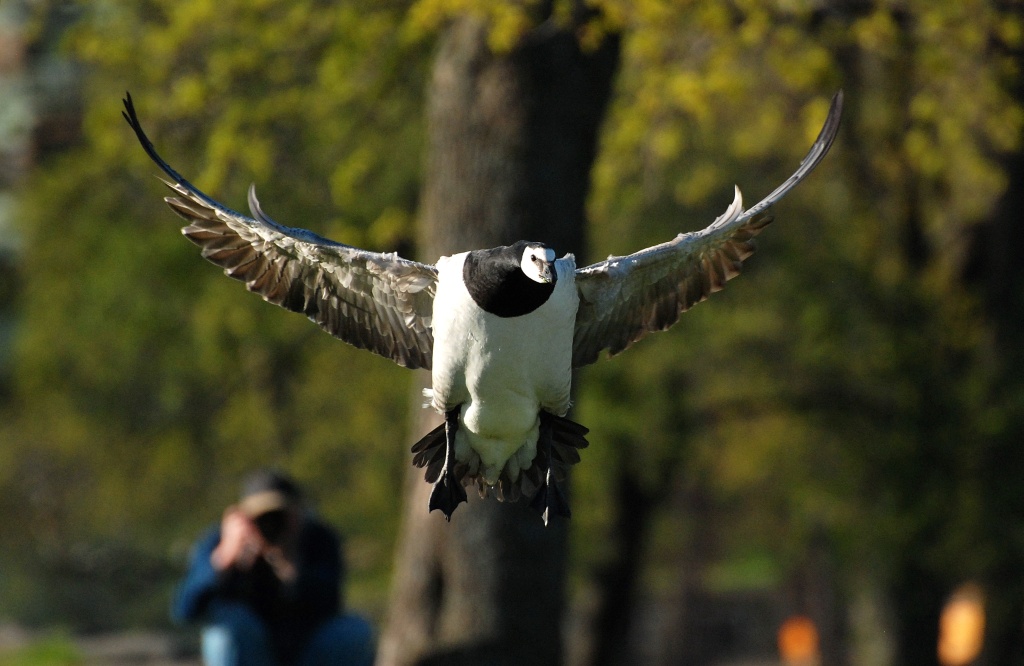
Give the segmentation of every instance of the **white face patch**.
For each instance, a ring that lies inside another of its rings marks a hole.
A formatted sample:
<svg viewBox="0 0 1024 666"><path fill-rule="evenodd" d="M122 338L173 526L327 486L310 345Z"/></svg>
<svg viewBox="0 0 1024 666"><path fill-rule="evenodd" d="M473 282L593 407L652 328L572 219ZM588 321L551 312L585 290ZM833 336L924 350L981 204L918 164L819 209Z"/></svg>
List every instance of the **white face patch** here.
<svg viewBox="0 0 1024 666"><path fill-rule="evenodd" d="M527 277L536 282L544 284L552 282L554 278L554 269L555 251L549 248L539 247L528 247L524 252L521 264L522 271Z"/></svg>

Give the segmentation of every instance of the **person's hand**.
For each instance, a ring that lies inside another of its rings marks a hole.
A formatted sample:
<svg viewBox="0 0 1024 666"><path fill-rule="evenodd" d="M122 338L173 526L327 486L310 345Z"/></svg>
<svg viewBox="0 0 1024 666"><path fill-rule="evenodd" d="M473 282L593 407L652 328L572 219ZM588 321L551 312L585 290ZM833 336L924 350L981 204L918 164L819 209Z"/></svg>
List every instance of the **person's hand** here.
<svg viewBox="0 0 1024 666"><path fill-rule="evenodd" d="M235 507L229 507L224 514L221 525L221 538L220 542L211 555L211 562L216 570L222 570L232 567L243 570L247 570L251 568L266 546L265 541L257 528L251 519Z"/></svg>
<svg viewBox="0 0 1024 666"><path fill-rule="evenodd" d="M282 547L278 545L269 545L264 549L262 554L264 558L271 566L276 576L285 584L290 584L294 582L297 577L297 570L292 558L288 555Z"/></svg>

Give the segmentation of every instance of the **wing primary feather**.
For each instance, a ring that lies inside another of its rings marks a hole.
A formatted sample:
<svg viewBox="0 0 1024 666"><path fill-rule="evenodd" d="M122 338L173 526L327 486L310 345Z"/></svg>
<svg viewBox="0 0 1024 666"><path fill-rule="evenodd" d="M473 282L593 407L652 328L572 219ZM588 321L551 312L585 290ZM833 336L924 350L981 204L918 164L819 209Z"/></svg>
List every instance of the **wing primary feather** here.
<svg viewBox="0 0 1024 666"><path fill-rule="evenodd" d="M214 210L220 210L231 213L235 213L204 193L193 185L161 158L150 140L143 130L135 109L131 94L127 92L123 101L125 108L121 113L135 133L144 150L154 163L159 167L175 182L188 190L197 198Z"/></svg>
<svg viewBox="0 0 1024 666"><path fill-rule="evenodd" d="M797 170L785 181L762 200L743 213L739 219L746 219L753 218L779 200L808 175L820 162L828 152L837 135L843 110L844 94L840 88L832 98L826 120L810 150L801 162Z"/></svg>

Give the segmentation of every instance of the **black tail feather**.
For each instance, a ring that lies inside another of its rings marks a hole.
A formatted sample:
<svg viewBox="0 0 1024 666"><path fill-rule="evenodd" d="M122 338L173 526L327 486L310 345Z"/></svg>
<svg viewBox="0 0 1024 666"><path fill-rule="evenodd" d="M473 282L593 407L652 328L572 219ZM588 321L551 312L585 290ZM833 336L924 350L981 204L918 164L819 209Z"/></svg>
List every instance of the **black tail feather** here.
<svg viewBox="0 0 1024 666"><path fill-rule="evenodd" d="M437 481L444 466L445 450L445 424L441 425L429 432L411 448L413 455L413 465L422 468L426 468L425 478L428 483L433 483Z"/></svg>
<svg viewBox="0 0 1024 666"><path fill-rule="evenodd" d="M482 499L492 495L502 502L514 502L524 498L531 498L530 504L543 515L546 525L551 515L570 516L570 509L565 496L558 484L566 479L570 467L580 461L579 450L590 445L586 437L590 429L568 419L542 411L540 415L541 424L535 457L530 467L521 470L514 482L509 476L508 469L503 470L496 484L491 487L475 472L476 468L465 462L455 462L451 475L444 472L447 441L446 426L451 417L425 435L411 447L415 467L425 468L425 481L436 485L432 491L429 509L440 508L450 520L450 512L465 499L464 485L474 484Z"/></svg>

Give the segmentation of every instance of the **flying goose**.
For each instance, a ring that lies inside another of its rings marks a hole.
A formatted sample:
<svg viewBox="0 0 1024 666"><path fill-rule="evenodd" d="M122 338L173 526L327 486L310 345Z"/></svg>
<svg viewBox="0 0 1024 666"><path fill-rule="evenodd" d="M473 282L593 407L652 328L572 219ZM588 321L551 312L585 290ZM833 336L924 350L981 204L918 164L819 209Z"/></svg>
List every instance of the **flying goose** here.
<svg viewBox="0 0 1024 666"><path fill-rule="evenodd" d="M738 186L728 209L703 231L680 234L668 242L578 269L571 253L559 258L543 243L527 242L441 257L434 266L405 259L396 254L366 251L275 222L263 212L252 185L247 193L252 218L223 206L193 186L160 157L141 127L129 94L123 114L149 156L170 179L162 181L176 194L164 199L188 223L181 232L201 249L201 255L271 303L304 314L333 336L390 359L404 367L432 370L432 388L423 392L445 421L412 446L413 462L433 485L428 510L440 509L447 519L467 496L463 486L475 483L482 497L493 491L500 501L528 497L547 523L551 514L570 516L569 507L559 487L569 466L581 460L577 450L587 446L586 428L568 419L572 369L595 362L603 350L614 356L651 332L670 328L683 312L719 289L740 271L743 260L755 251L752 239L772 220L765 211L807 176L828 152L839 128L843 99L841 90L833 98L823 129L794 174L755 206L745 210Z"/></svg>

